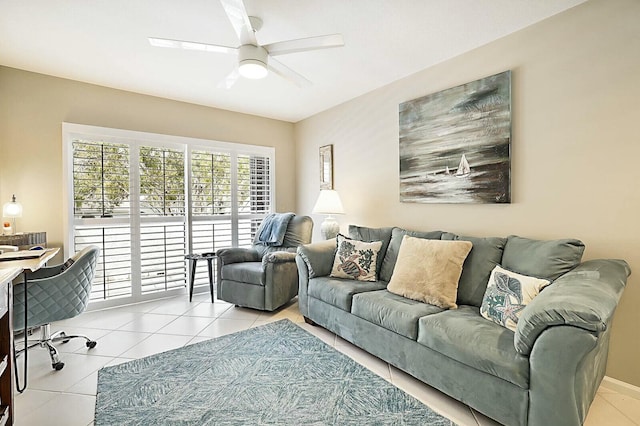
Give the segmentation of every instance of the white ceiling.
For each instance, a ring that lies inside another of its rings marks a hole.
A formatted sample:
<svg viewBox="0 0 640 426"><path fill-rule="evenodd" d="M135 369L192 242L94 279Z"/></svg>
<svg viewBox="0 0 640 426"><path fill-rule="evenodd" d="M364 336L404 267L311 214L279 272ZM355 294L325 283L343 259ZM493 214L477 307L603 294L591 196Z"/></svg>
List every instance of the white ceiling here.
<svg viewBox="0 0 640 426"><path fill-rule="evenodd" d="M256 35L260 44L333 33L343 33L346 47L278 56L279 60L313 82L313 86L300 88L272 74L263 80L240 79L231 89L221 89L216 86L235 66L234 57L221 54L152 47L147 40L148 36L235 46L240 44L218 0L0 0L0 65L166 98L295 122L523 28L585 1L575 0L245 0L247 12L264 20L264 26Z"/></svg>

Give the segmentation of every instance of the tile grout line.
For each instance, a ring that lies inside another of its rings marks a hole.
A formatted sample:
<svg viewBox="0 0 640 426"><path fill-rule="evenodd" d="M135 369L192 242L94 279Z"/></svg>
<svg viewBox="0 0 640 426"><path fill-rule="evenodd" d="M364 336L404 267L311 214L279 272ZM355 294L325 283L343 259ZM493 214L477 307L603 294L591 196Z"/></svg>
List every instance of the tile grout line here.
<svg viewBox="0 0 640 426"><path fill-rule="evenodd" d="M636 425L640 425L637 421L630 417L624 412L621 410L615 405L601 395L600 394L600 398L617 411L634 424Z"/></svg>

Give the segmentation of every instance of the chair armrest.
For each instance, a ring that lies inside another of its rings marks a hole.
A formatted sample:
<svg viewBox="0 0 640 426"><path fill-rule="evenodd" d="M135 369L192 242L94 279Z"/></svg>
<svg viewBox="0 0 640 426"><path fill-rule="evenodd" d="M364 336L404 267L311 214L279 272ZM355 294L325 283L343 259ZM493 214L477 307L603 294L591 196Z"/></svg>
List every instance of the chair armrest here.
<svg viewBox="0 0 640 426"><path fill-rule="evenodd" d="M336 245L337 243L335 239L331 239L317 243L308 244L299 246L297 250L297 255L303 260L307 267L308 271L308 277L311 278L329 275L334 261Z"/></svg>
<svg viewBox="0 0 640 426"><path fill-rule="evenodd" d="M265 254L262 259L263 269L267 263L280 263L295 262L296 253L283 251L276 251Z"/></svg>
<svg viewBox="0 0 640 426"><path fill-rule="evenodd" d="M518 322L514 339L515 350L524 355L530 354L536 340L544 330L553 326L564 325L574 326L592 333L596 336L605 331L610 323L620 298L628 277L631 272L627 263L622 260L591 260L583 263L571 271L557 279L554 283L546 288L524 309Z"/></svg>
<svg viewBox="0 0 640 426"><path fill-rule="evenodd" d="M28 281L49 278L59 274L62 272L62 264L58 264L50 267L43 267L33 272L28 272Z"/></svg>
<svg viewBox="0 0 640 426"><path fill-rule="evenodd" d="M228 264L246 262L257 262L261 260L261 258L257 250L253 249L243 248L229 248L227 249L221 249L216 252L218 259L218 264Z"/></svg>

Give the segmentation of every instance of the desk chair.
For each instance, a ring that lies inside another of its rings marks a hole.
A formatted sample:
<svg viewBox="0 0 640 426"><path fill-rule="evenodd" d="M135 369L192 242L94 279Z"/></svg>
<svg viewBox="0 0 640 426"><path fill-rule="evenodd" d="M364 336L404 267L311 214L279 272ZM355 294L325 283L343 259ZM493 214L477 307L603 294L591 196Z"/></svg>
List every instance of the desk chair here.
<svg viewBox="0 0 640 426"><path fill-rule="evenodd" d="M50 323L75 317L83 312L88 304L92 281L94 276L100 249L94 246L90 246L77 253L65 263L49 267L44 267L28 275L27 290L27 329L41 328L41 338L28 343L28 349L37 346L48 348L54 370L60 370L64 367L64 363L60 361L57 350L53 343L60 342L65 343L74 338L82 338L86 340L86 346L91 349L98 343L85 336L79 335L67 335L63 330L50 335ZM23 284L14 285L13 324L14 332L22 332L25 327L25 290ZM20 348L18 355L25 350Z"/></svg>

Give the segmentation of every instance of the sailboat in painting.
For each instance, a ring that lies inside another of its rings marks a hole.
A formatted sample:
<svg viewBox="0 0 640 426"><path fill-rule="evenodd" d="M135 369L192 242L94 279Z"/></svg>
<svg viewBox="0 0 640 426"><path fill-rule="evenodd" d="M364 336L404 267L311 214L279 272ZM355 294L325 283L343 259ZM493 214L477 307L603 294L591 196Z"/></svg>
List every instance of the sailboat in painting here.
<svg viewBox="0 0 640 426"><path fill-rule="evenodd" d="M471 170L468 162L465 155L463 154L460 161L456 174L456 177L464 177L468 176L471 172Z"/></svg>

